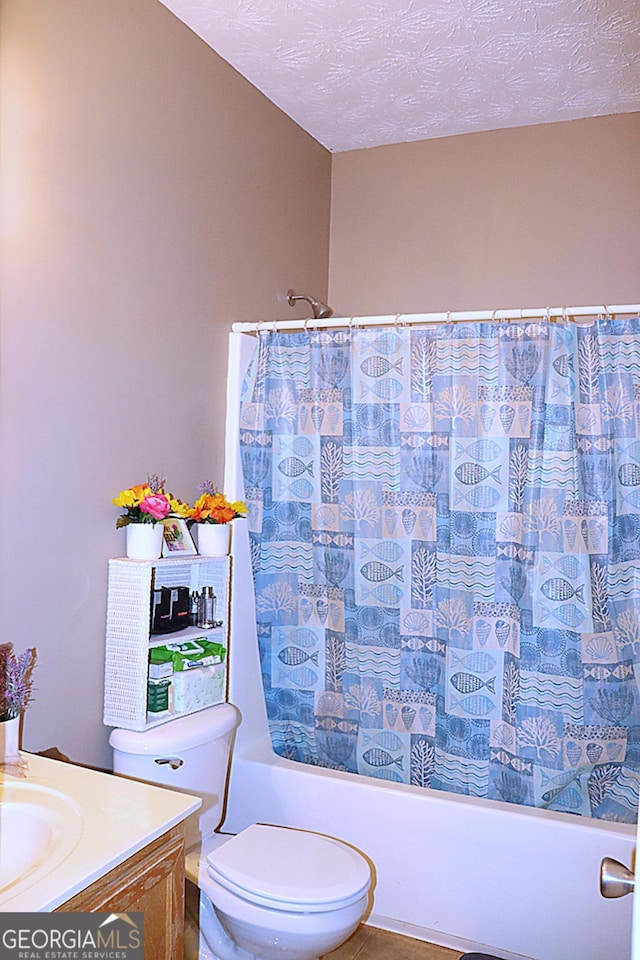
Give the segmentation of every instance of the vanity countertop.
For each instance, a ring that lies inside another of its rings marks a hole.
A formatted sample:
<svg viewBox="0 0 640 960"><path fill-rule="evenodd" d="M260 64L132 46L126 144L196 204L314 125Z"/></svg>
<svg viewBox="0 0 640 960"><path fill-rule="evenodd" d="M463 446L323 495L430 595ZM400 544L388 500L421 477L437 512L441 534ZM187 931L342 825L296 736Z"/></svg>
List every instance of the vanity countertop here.
<svg viewBox="0 0 640 960"><path fill-rule="evenodd" d="M201 805L201 798L32 754L22 753L27 763L22 776L0 770L0 829L2 824L4 798L5 822L10 826L12 817L20 824L21 810L31 809L22 800L36 797L38 803L58 805L59 811L52 831L58 835L59 850L18 880L0 890L0 911L51 911L180 822ZM28 845L31 831L23 828L24 844ZM64 838L67 829L74 837Z"/></svg>

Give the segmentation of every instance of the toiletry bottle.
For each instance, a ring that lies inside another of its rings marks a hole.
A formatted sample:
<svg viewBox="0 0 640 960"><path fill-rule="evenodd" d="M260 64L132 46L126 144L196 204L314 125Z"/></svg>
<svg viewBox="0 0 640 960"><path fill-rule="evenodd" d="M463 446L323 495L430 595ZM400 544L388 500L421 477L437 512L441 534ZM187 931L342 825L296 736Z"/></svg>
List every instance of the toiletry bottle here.
<svg viewBox="0 0 640 960"><path fill-rule="evenodd" d="M190 607L190 621L191 625L197 625L198 615L198 607L200 595L196 591L192 591L190 597L191 604Z"/></svg>
<svg viewBox="0 0 640 960"><path fill-rule="evenodd" d="M198 628L208 629L213 628L215 624L215 603L216 599L211 586L207 586L203 588L198 600L198 611L196 624Z"/></svg>

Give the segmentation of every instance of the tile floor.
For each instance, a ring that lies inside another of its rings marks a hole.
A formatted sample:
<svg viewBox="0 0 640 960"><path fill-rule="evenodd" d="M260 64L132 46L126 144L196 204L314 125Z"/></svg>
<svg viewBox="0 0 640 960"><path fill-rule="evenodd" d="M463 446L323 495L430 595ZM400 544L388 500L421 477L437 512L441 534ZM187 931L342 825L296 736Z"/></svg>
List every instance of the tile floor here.
<svg viewBox="0 0 640 960"><path fill-rule="evenodd" d="M463 955L457 951L430 944L369 926L361 925L351 938L336 950L325 956L324 960L374 960L458 960Z"/></svg>

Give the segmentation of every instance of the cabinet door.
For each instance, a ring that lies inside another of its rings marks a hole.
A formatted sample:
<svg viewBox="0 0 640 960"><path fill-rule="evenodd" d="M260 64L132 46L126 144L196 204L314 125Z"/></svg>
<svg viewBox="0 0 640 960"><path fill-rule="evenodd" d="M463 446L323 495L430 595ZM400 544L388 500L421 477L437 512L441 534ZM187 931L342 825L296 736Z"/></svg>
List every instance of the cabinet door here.
<svg viewBox="0 0 640 960"><path fill-rule="evenodd" d="M144 934L145 960L175 960L183 956L184 904L184 829L180 824L157 839L59 907L58 911L121 912L144 912Z"/></svg>

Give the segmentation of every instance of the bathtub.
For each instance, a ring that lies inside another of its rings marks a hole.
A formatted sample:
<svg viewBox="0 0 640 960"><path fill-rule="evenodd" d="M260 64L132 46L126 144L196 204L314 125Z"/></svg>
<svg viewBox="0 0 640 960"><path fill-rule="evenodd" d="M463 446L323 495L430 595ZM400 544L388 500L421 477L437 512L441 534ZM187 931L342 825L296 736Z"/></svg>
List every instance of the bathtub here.
<svg viewBox="0 0 640 960"><path fill-rule="evenodd" d="M278 757L271 748L259 666L247 530L236 520L232 538L233 566L229 698L240 708L243 719L236 738L224 830L235 832L258 820L332 834L358 847L370 858L376 875L369 924L460 950L481 950L512 960L627 960L631 955L632 897L606 901L599 894L600 860L608 855L630 866L635 845L635 827L433 791L295 763ZM225 491L235 497L243 495L237 459L235 408L248 337L232 333L230 358L229 423L226 457Z"/></svg>

